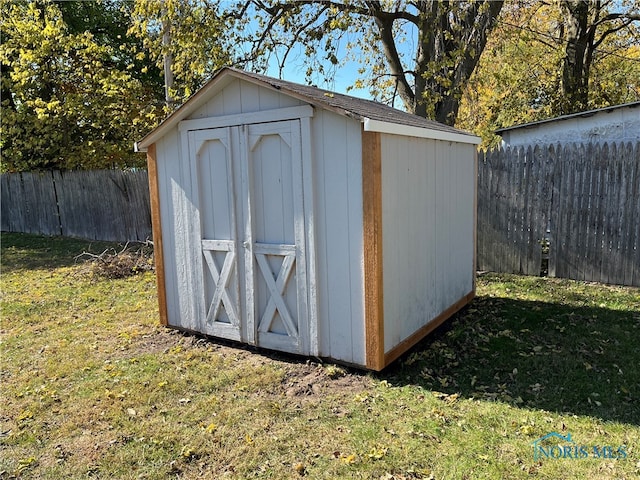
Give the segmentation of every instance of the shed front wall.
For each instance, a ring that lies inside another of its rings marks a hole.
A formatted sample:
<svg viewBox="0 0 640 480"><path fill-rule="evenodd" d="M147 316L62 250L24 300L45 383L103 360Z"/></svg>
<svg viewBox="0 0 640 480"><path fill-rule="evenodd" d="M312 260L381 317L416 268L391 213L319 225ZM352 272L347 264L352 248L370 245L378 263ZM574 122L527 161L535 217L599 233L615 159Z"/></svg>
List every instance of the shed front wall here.
<svg viewBox="0 0 640 480"><path fill-rule="evenodd" d="M475 146L445 141L388 135L381 136L382 178L382 202L384 317L384 351L388 352L455 305L465 302L474 292L475 164Z"/></svg>
<svg viewBox="0 0 640 480"><path fill-rule="evenodd" d="M310 120L311 144L302 147L308 148L312 160L304 172L305 187L313 200L314 210L307 221L313 224L315 235L309 253L309 267L315 259L315 281L310 279L309 295L314 296L317 307L317 331L318 355L364 366L363 268L362 263L362 197L361 130L360 122L317 108ZM192 266L193 254L200 240L194 228L193 219L200 213L191 197L193 177L187 152L183 152L179 128L173 128L156 143L156 157L160 215L162 231L167 320L170 326L207 334L195 297ZM273 90L233 78L190 116L188 120L256 112L305 105L301 101Z"/></svg>
<svg viewBox="0 0 640 480"><path fill-rule="evenodd" d="M312 121L314 172L313 170L316 225L316 249L320 356L358 365L365 365L364 287L363 249L362 155L361 122L324 110L317 109Z"/></svg>

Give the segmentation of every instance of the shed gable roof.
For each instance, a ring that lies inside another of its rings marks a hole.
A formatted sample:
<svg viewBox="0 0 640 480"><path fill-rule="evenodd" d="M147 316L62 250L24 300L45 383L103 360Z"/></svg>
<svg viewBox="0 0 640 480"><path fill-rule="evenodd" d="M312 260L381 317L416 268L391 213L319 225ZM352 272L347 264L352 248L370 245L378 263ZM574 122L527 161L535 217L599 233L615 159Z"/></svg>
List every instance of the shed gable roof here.
<svg viewBox="0 0 640 480"><path fill-rule="evenodd" d="M199 105L211 96L207 95L214 90L225 77L230 76L246 80L264 87L272 88L321 108L356 119L364 123L364 130L379 131L385 133L441 139L476 144L481 143L479 138L461 130L372 101L325 90L312 86L299 84L229 67L225 67L220 70L196 93L135 145L136 151L145 151L147 147L159 139L164 133L193 112Z"/></svg>

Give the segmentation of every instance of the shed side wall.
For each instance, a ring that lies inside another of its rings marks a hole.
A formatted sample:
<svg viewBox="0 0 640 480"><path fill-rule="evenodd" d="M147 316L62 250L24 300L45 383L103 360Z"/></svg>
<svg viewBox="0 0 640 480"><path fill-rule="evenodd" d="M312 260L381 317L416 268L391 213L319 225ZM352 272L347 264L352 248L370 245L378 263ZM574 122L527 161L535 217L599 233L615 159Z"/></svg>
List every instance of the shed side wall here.
<svg viewBox="0 0 640 480"><path fill-rule="evenodd" d="M473 291L474 268L473 263L474 241L474 191L475 179L474 146L442 141L387 135L382 135L382 215L383 237L384 331L385 352L389 351L429 323Z"/></svg>

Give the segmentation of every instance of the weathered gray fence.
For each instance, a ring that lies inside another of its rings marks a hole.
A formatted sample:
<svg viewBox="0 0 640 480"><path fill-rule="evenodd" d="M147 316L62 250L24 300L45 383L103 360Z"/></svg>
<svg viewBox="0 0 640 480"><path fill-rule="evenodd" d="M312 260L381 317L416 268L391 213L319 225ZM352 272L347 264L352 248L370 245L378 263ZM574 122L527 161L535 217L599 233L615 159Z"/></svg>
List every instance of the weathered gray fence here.
<svg viewBox="0 0 640 480"><path fill-rule="evenodd" d="M478 199L478 268L482 270L540 275L543 255L548 256L548 276L607 283L640 286L640 143L636 144L540 146L483 152L479 154Z"/></svg>
<svg viewBox="0 0 640 480"><path fill-rule="evenodd" d="M0 181L1 230L6 231L68 236L98 240L119 241L143 241L151 237L151 226L147 171L98 170L94 171L50 172L28 172L2 175Z"/></svg>

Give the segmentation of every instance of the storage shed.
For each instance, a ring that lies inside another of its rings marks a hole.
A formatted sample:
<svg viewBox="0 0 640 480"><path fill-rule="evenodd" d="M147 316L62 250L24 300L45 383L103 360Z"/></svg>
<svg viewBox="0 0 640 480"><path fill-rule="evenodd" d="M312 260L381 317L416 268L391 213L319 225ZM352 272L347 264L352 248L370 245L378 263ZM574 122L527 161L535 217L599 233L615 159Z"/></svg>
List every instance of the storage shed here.
<svg viewBox="0 0 640 480"><path fill-rule="evenodd" d="M473 298L475 291L476 146L481 139L452 128L378 103L225 67L161 124L136 144L136 150L147 152L161 321L168 326L275 350L330 359L374 370L384 368Z"/></svg>

